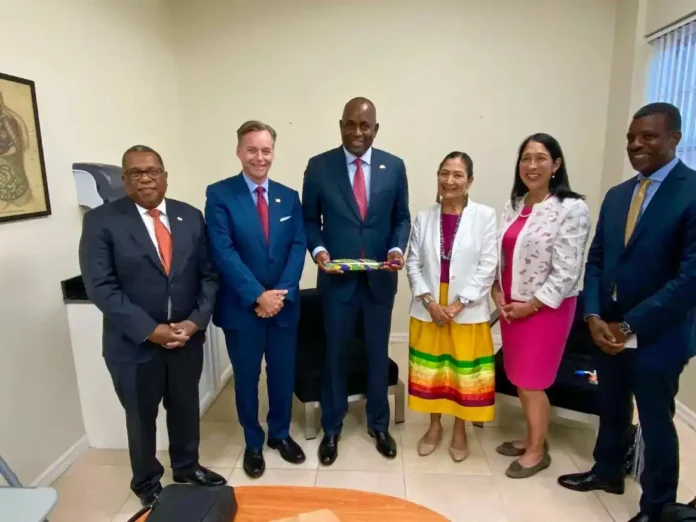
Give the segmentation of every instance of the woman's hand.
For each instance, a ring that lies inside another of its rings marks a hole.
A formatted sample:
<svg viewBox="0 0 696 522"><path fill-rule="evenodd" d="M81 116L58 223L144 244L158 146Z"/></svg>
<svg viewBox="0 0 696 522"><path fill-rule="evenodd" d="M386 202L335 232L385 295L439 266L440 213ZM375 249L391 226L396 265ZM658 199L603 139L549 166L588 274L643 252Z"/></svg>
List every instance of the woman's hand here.
<svg viewBox="0 0 696 522"><path fill-rule="evenodd" d="M453 319L464 309L465 305L458 300L444 308L445 313L447 314L450 319Z"/></svg>
<svg viewBox="0 0 696 522"><path fill-rule="evenodd" d="M529 302L525 303L516 302L504 305L503 309L508 321L522 319L531 315L537 311L535 307Z"/></svg>
<svg viewBox="0 0 696 522"><path fill-rule="evenodd" d="M450 316L446 313L446 308L439 304L435 302L431 302L427 308L433 320L437 325L441 327L445 325L450 321Z"/></svg>
<svg viewBox="0 0 696 522"><path fill-rule="evenodd" d="M495 281L491 289L491 294L497 309L502 319L509 323L510 320L505 309L506 305L505 298L504 294L500 286L499 282Z"/></svg>

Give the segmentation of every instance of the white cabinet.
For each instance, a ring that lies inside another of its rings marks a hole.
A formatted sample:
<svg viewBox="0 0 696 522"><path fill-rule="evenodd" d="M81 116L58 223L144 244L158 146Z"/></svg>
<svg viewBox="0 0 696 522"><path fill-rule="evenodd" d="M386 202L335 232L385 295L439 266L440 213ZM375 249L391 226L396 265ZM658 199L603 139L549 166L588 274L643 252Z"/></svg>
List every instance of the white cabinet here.
<svg viewBox="0 0 696 522"><path fill-rule="evenodd" d="M102 315L96 306L88 302L67 302L66 308L83 419L87 436L91 447L105 449L127 449L127 439L125 415L115 393L111 378L102 356ZM231 375L231 367L226 349L223 332L218 328L211 325L208 330L206 342L204 346L204 366L200 386L201 416L214 400ZM157 421L158 450L166 450L168 446L165 411L161 405Z"/></svg>

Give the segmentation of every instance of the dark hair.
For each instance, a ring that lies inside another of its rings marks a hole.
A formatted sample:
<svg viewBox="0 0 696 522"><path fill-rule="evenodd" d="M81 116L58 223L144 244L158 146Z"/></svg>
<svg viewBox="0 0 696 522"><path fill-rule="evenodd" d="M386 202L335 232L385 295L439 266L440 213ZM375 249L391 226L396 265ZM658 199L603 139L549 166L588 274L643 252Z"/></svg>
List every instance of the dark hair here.
<svg viewBox="0 0 696 522"><path fill-rule="evenodd" d="M134 145L127 149L124 153L122 157L122 168L125 169L127 156L131 153L149 153L155 155L158 161L162 168L164 168L164 164L161 155L156 151L150 147L145 145Z"/></svg>
<svg viewBox="0 0 696 522"><path fill-rule="evenodd" d="M634 114L633 119L638 119L657 114L664 115L666 123L667 129L670 132L681 131L682 121L681 114L678 108L672 104L661 102L646 105L640 109Z"/></svg>
<svg viewBox="0 0 696 522"><path fill-rule="evenodd" d="M466 170L467 178L472 179L474 172L474 168L473 161L467 153L458 151L453 151L446 155L439 165L437 171L438 175L444 165L448 160L455 159L460 159L464 163ZM439 203L441 198L440 199L439 190L436 198L436 202ZM468 200L468 196L466 196L466 200Z"/></svg>
<svg viewBox="0 0 696 522"><path fill-rule="evenodd" d="M549 193L562 201L567 198L574 199L584 199L586 197L571 190L566 167L566 162L560 145L556 139L548 134L544 133L536 133L525 139L520 145L515 170L515 175L514 182L511 194L511 201L513 209L516 208L516 201L528 193L528 189L521 179L520 172L520 162L525 149L530 142L537 142L544 146L548 151L553 161L560 159L561 163L559 168L552 177L549 183Z"/></svg>

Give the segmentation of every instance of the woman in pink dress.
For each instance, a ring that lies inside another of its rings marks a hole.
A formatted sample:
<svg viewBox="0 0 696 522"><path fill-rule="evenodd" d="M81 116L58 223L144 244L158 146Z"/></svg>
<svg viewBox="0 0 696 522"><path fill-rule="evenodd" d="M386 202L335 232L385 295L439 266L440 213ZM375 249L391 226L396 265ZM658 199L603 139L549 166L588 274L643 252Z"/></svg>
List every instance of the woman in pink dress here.
<svg viewBox="0 0 696 522"><path fill-rule="evenodd" d="M546 442L550 405L545 391L555 380L575 313L577 288L584 262L584 254L590 230L589 210L583 197L570 189L563 153L558 142L548 134L535 134L526 139L520 147L511 198L504 208L498 238L499 260L498 277L492 288L492 296L500 312L504 367L508 378L517 388L527 422L527 434L524 440L505 442L497 448L499 454L517 458L505 473L512 478L524 478L532 476L549 466L551 461Z"/></svg>

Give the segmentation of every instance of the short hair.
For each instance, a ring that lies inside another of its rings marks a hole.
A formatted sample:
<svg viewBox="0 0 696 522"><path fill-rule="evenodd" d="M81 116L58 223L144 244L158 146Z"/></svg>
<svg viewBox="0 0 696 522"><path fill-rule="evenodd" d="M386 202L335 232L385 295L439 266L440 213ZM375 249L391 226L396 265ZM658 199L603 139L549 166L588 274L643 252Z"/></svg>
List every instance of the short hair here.
<svg viewBox="0 0 696 522"><path fill-rule="evenodd" d="M672 132L677 131L681 131L682 121L680 110L675 106L671 104L662 102L652 103L644 106L635 113L633 118L636 119L643 118L651 115L660 114L664 115L668 131Z"/></svg>
<svg viewBox="0 0 696 522"><path fill-rule="evenodd" d="M122 168L125 169L127 156L131 153L149 153L154 155L157 159L161 167L164 168L164 164L161 155L157 151L150 147L145 145L135 145L128 148L124 153L122 157Z"/></svg>
<svg viewBox="0 0 696 522"><path fill-rule="evenodd" d="M241 145L242 140L245 135L251 132L266 131L270 133L273 143L275 144L277 136L276 131L269 125L257 120L252 120L244 122L238 129L237 132L238 146Z"/></svg>

